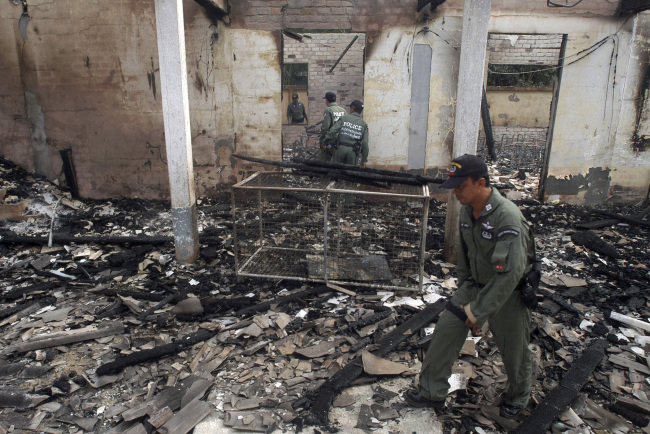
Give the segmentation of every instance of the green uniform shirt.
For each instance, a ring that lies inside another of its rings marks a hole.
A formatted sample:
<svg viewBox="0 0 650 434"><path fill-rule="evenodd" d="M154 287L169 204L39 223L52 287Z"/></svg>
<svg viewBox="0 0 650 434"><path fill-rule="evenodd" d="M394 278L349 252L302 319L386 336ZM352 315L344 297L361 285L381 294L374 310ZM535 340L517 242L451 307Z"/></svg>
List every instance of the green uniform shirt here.
<svg viewBox="0 0 650 434"><path fill-rule="evenodd" d="M465 308L469 318L474 317L476 323L479 327L503 306L524 276L530 269L535 257L534 240L529 225L516 205L502 196L493 186L492 193L483 211L477 220L473 218L471 206L463 205L460 215L460 246L457 271L459 280L459 288L472 287L477 288L477 296Z"/></svg>
<svg viewBox="0 0 650 434"><path fill-rule="evenodd" d="M369 152L368 139L368 127L366 122L356 112L342 116L326 134L324 139L324 143L334 143L338 140L339 146L346 146L353 147L355 143L360 142L361 147L362 163L366 163Z"/></svg>
<svg viewBox="0 0 650 434"><path fill-rule="evenodd" d="M289 103L287 110L287 118L289 122L301 122L307 119L307 117L304 105L302 102L298 101L295 105L293 102Z"/></svg>
<svg viewBox="0 0 650 434"><path fill-rule="evenodd" d="M330 129L342 116L347 114L347 111L336 103L332 102L324 109L324 118L321 126L320 137L320 142L321 146L324 142L325 136Z"/></svg>

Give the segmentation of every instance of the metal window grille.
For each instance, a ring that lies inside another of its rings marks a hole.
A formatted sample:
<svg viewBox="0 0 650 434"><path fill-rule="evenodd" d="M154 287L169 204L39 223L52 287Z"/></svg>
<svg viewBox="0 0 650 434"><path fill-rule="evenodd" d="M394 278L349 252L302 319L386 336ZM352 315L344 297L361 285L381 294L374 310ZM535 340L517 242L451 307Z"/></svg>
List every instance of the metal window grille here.
<svg viewBox="0 0 650 434"><path fill-rule="evenodd" d="M278 278L392 289L421 290L422 284L429 197L428 186L416 186L396 184L387 189L325 178L312 178L287 172L259 172L232 187L234 232L235 267L238 276Z"/></svg>

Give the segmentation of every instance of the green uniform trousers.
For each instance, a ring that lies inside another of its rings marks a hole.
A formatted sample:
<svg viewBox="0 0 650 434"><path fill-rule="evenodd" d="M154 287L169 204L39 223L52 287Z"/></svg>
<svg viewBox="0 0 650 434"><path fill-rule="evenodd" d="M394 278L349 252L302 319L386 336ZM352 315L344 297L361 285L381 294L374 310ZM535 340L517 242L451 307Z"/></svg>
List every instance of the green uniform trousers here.
<svg viewBox="0 0 650 434"><path fill-rule="evenodd" d="M332 158L332 154L322 149L319 149L319 150L316 157L318 161L327 162L331 162Z"/></svg>
<svg viewBox="0 0 650 434"><path fill-rule="evenodd" d="M354 151L352 147L341 145L339 145L338 148L333 151L331 162L352 165L356 165L357 159L357 155Z"/></svg>
<svg viewBox="0 0 650 434"><path fill-rule="evenodd" d="M498 312L489 319L489 325L502 358L508 379L508 386L504 394L505 404L521 407L526 407L530 394L530 386L532 365L531 352L528 346L530 338L529 330L530 318L530 311L523 305L519 291L515 290ZM469 329L459 318L445 309L437 323L424 360L420 380L420 392L422 396L434 400L445 400L450 386L448 380L451 375L453 366L467 337ZM475 297L471 290L463 291L459 289L452 298L452 303L458 306L466 304Z"/></svg>

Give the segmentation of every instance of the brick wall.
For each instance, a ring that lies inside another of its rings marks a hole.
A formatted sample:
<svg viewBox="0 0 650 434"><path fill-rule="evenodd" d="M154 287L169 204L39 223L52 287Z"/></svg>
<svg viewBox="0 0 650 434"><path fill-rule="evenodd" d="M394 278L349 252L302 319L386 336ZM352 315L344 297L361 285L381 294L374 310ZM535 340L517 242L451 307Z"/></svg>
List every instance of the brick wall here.
<svg viewBox="0 0 650 434"><path fill-rule="evenodd" d="M373 1L365 0L252 0L243 2L230 0L231 8L232 26L253 29L268 30L287 29L336 30L349 30L373 32L394 25L413 25L417 6L417 0L377 0Z"/></svg>
<svg viewBox="0 0 650 434"><path fill-rule="evenodd" d="M488 49L489 61L491 64L534 65L557 65L559 60L559 54L562 41L562 35L558 34L541 34L537 35L525 34L514 35L502 34L490 34L488 40Z"/></svg>
<svg viewBox="0 0 650 434"><path fill-rule="evenodd" d="M308 63L308 116L311 125L322 120L323 110L325 109L324 96L327 91L334 91L338 96L337 102L343 106L347 106L352 100L357 99L363 100L364 86L363 66L366 35L354 33L309 33L300 41L284 36L284 63ZM346 48L355 38L357 38L331 73L330 70Z"/></svg>

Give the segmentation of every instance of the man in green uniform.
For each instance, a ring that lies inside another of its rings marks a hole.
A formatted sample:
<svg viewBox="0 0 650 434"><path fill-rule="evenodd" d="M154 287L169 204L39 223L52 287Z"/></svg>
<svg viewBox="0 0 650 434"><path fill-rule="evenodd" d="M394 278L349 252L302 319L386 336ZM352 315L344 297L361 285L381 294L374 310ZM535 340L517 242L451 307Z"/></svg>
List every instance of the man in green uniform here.
<svg viewBox="0 0 650 434"><path fill-rule="evenodd" d="M329 162L331 160L332 156L331 152L327 149L324 140L326 134L330 129L338 120L342 116L347 114L347 111L336 103L337 97L334 92L327 92L324 97L326 106L324 113L324 118L321 125L320 138L319 142L320 148L317 158L321 161L325 161Z"/></svg>
<svg viewBox="0 0 650 434"><path fill-rule="evenodd" d="M292 97L292 102L288 105L287 112L287 118L289 123L296 124L301 124L308 120L305 109L304 104L297 99L299 99L299 95L294 93Z"/></svg>
<svg viewBox="0 0 650 434"><path fill-rule="evenodd" d="M453 189L456 197L463 206L460 213L460 239L457 270L459 286L437 323L422 366L419 390L408 390L403 396L411 406L444 409L452 367L466 339L468 330L477 332L488 321L509 378L500 412L503 417L515 418L527 404L530 395L531 355L529 348L529 333L530 311L522 302L521 295L525 275L531 270L535 257L534 241L528 224L516 205L503 197L489 182L487 167L481 158L467 154L452 160L448 178L440 187Z"/></svg>
<svg viewBox="0 0 650 434"><path fill-rule="evenodd" d="M364 166L367 161L369 151L368 142L368 126L364 120L360 116L363 110L363 103L358 100L354 100L350 105L350 113L341 117L325 135L324 142L328 148L332 150L332 162L353 165L360 165Z"/></svg>

